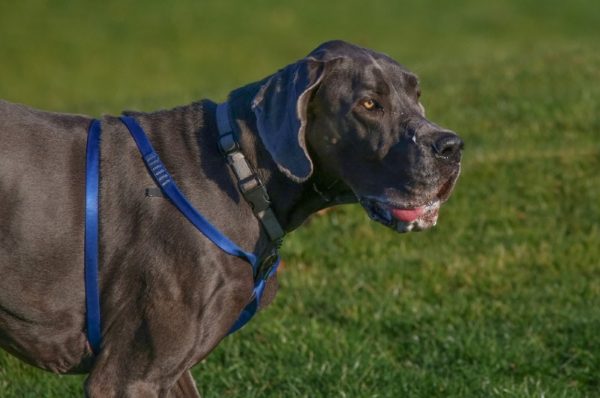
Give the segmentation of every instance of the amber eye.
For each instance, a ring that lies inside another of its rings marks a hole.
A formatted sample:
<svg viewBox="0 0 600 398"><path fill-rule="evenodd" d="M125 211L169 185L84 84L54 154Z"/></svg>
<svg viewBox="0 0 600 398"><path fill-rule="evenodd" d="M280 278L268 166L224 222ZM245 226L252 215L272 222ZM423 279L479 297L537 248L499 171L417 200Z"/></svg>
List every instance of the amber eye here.
<svg viewBox="0 0 600 398"><path fill-rule="evenodd" d="M370 111L376 109L378 105L376 101L372 99L364 99L361 103L361 104L365 109Z"/></svg>

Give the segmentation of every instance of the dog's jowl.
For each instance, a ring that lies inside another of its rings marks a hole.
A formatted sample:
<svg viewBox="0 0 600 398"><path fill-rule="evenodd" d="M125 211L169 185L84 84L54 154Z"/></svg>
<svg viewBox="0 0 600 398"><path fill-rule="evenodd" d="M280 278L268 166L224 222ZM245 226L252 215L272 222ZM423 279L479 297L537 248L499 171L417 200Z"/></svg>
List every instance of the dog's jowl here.
<svg viewBox="0 0 600 398"><path fill-rule="evenodd" d="M358 202L372 219L398 232L421 230L436 225L440 206L447 200L459 175L463 142L455 133L428 120L421 104L419 78L386 55L339 41L325 43L302 59L257 82L232 91L224 105L206 99L183 107L149 113L125 112L144 131L172 179L189 202L222 236L256 258L256 268L243 258L227 252L195 227L154 178L120 117L105 116L100 119L99 167L97 281L101 326L101 344L95 353L88 340L84 273L84 240L86 213L86 148L91 117L50 113L0 100L0 347L34 366L59 373L89 373L85 388L90 397L135 396L198 396L189 369L208 355L227 334L252 302L263 308L274 296L276 284L273 268L282 234L300 226L312 213L337 204Z"/></svg>

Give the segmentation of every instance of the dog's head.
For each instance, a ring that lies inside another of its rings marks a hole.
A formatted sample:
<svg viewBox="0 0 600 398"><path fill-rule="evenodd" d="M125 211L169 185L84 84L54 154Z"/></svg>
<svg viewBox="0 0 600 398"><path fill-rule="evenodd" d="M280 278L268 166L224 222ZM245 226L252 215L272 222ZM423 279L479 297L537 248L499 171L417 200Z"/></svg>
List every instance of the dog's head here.
<svg viewBox="0 0 600 398"><path fill-rule="evenodd" d="M340 180L354 193L371 218L401 232L424 229L436 224L440 204L447 200L459 175L463 142L456 134L427 120L424 109L419 101L420 93L419 83L416 76L387 56L340 41L324 43L303 59L279 71L264 84L254 99L253 106L261 139L281 171L296 182L304 182L313 175L314 169Z"/></svg>

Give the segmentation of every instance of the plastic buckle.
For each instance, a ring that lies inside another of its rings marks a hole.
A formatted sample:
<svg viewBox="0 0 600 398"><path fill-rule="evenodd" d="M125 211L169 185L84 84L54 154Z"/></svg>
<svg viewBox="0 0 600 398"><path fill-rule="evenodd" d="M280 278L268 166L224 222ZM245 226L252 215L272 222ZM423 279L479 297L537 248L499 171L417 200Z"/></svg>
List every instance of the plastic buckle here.
<svg viewBox="0 0 600 398"><path fill-rule="evenodd" d="M263 185L259 178L258 178L256 174L252 174L247 177L238 181L238 188L245 197L246 194L259 188Z"/></svg>
<svg viewBox="0 0 600 398"><path fill-rule="evenodd" d="M233 132L229 132L220 136L218 142L221 153L225 155L235 151L239 151L240 149L239 145L235 137Z"/></svg>
<svg viewBox="0 0 600 398"><path fill-rule="evenodd" d="M261 180L256 179L258 184L254 187L244 191L240 185L240 189L244 197L252 206L253 211L256 213L260 212L266 209L270 206L270 202L268 198L268 194L266 189L264 185L259 181Z"/></svg>

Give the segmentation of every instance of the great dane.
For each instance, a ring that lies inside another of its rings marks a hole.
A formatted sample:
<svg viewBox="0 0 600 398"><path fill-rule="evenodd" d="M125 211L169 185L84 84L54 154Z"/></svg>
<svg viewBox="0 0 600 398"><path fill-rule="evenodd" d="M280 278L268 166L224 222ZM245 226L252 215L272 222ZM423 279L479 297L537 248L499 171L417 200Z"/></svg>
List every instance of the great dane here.
<svg viewBox="0 0 600 398"><path fill-rule="evenodd" d="M194 228L168 200L147 194L147 188L155 186L129 133L117 117L103 115L101 148L99 285L102 320L102 346L98 356L93 353L86 337L83 262L86 140L90 117L46 112L0 100L0 345L8 352L37 367L58 373L89 373L85 387L89 397L199 396L189 369L208 355L227 333L250 298L254 283L251 267L239 258L227 255ZM386 55L338 40L322 44L304 58L263 79L231 92L227 101L240 149L266 188L275 216L286 232L296 229L314 212L339 203L359 202L371 218L399 232L423 230L436 224L440 205L448 199L459 174L463 142L456 134L427 120L421 103L419 81L415 75ZM216 104L208 99L185 106L150 113L128 112L144 128L156 150L189 200L217 229L246 250L261 254L274 245L238 188L238 182L217 145ZM273 297L277 281L269 278L263 306Z"/></svg>

